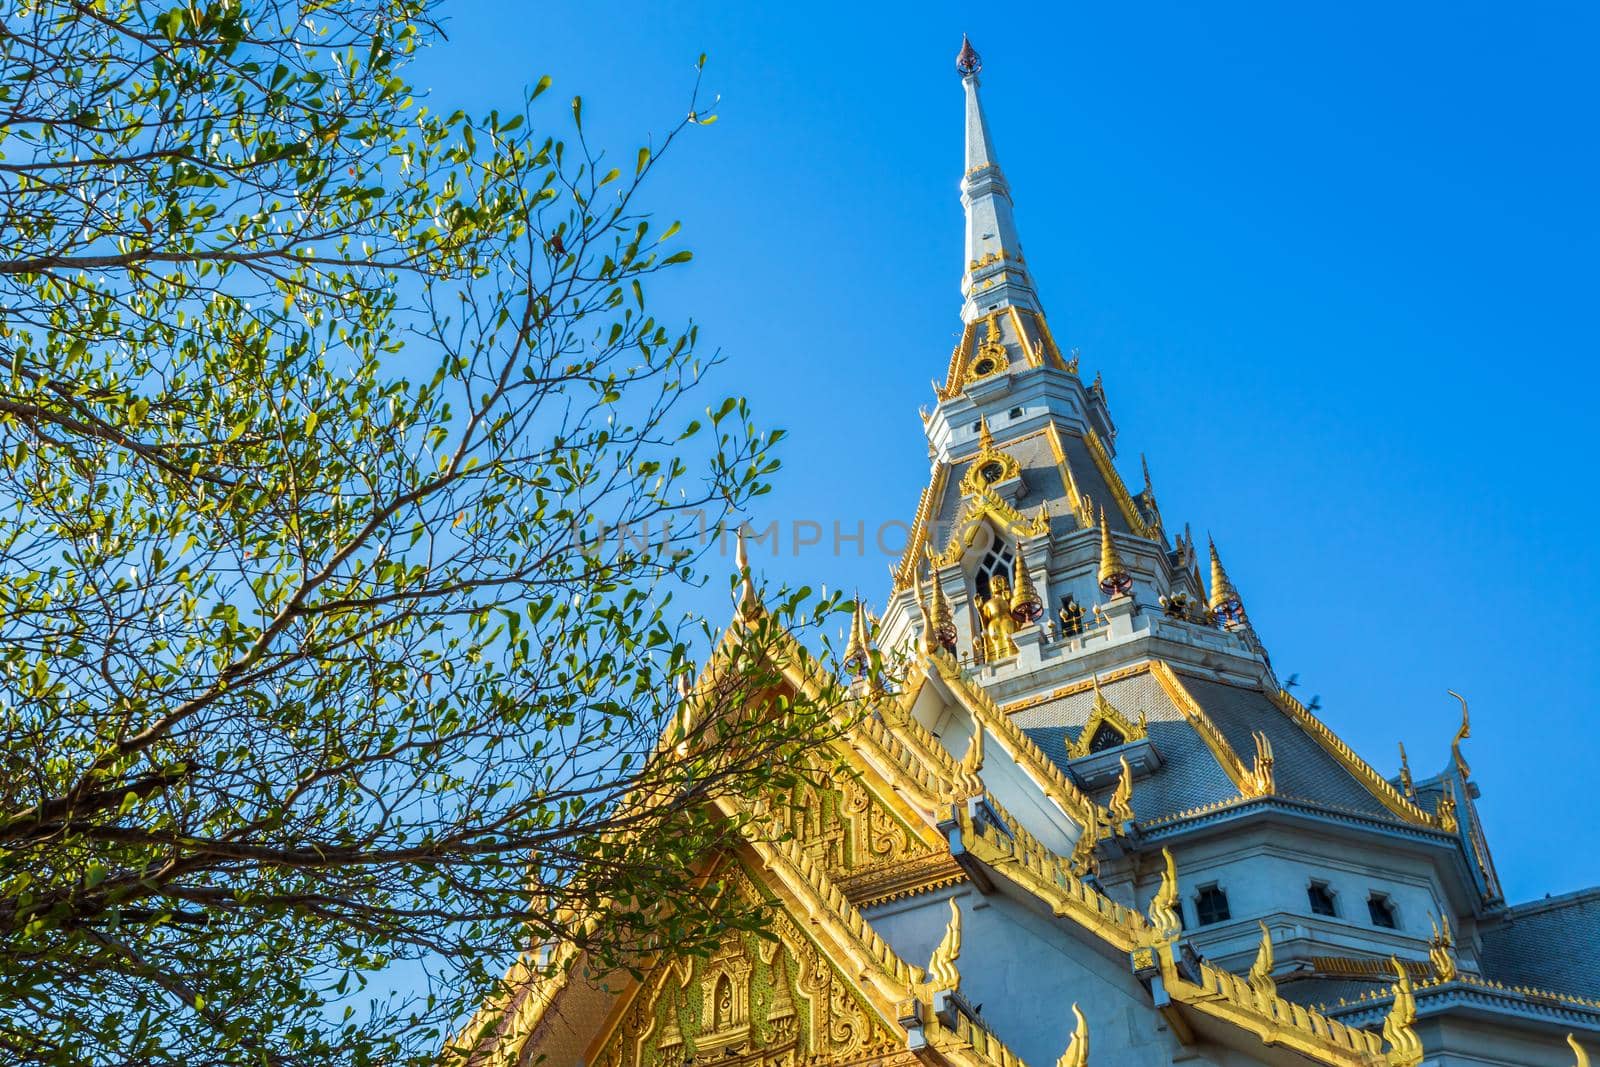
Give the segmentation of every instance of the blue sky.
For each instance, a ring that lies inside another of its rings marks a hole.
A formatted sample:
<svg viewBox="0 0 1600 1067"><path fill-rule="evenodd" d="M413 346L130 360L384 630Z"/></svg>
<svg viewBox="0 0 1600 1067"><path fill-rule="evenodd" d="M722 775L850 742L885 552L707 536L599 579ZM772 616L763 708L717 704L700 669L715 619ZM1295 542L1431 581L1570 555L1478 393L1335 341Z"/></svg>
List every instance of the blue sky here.
<svg viewBox="0 0 1600 1067"><path fill-rule="evenodd" d="M718 386L749 395L759 419L790 431L778 484L759 517L867 524L910 518L928 469L918 415L957 335L961 262L961 95L952 60L965 30L985 57L984 97L1030 262L1057 339L1104 375L1127 477L1147 453L1165 517L1213 533L1282 675L1297 673L1331 725L1387 775L1404 740L1419 778L1444 766L1458 713L1447 686L1471 699L1475 730L1465 749L1507 894L1513 901L1600 883L1600 838L1588 776L1600 757L1595 478L1589 438L1596 385L1597 77L1592 55L1600 9L1588 4L1098 5L667 5L469 0L450 12L450 38L413 71L441 106L505 107L542 73L554 77L552 123L580 91L591 136L631 164L633 147L683 114L698 53L710 54L703 88L721 96L717 125L691 131L661 172L650 202L682 222L696 261L657 295L657 313L700 322L703 339L729 357ZM770 578L885 595L887 557L824 545L793 555L786 539L780 557L757 559Z"/></svg>

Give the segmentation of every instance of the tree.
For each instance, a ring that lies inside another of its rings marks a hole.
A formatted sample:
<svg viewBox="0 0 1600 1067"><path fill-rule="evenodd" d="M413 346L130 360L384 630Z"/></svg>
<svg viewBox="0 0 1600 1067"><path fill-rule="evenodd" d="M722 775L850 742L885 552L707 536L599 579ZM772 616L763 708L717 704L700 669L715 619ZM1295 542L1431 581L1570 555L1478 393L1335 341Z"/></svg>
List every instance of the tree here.
<svg viewBox="0 0 1600 1067"><path fill-rule="evenodd" d="M616 169L586 143L576 97L566 140L535 132L543 80L511 115L442 114L417 102L404 66L437 36L429 0L8 0L0 42L0 506L0 1049L8 1062L330 1063L425 1060L528 942L581 939L596 960L624 964L641 945L709 946L720 926L760 923L694 878L693 859L740 829L708 814L708 797L782 785L790 757L832 714L824 699L773 704L773 646L781 631L838 609L799 591L737 626L689 719L676 696L711 630L673 597L701 580L708 531L765 490L778 432L761 432L737 397L685 412L717 358L697 355L695 332L653 318L645 296L652 276L689 258L638 204L661 154L700 120L691 115ZM418 995L371 995L401 970ZM603 927L576 922L605 906Z"/></svg>

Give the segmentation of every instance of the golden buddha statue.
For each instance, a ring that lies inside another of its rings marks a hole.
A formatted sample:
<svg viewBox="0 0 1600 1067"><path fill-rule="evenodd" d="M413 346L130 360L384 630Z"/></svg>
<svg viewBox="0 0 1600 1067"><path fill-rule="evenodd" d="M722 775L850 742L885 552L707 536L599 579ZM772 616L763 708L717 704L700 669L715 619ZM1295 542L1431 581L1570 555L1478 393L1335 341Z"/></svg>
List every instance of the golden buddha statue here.
<svg viewBox="0 0 1600 1067"><path fill-rule="evenodd" d="M980 604L980 613L984 622L986 660L991 663L1014 655L1018 651L1011 635L1017 630L1017 623L1013 616L1009 585L1004 575L996 574L990 580L990 596Z"/></svg>

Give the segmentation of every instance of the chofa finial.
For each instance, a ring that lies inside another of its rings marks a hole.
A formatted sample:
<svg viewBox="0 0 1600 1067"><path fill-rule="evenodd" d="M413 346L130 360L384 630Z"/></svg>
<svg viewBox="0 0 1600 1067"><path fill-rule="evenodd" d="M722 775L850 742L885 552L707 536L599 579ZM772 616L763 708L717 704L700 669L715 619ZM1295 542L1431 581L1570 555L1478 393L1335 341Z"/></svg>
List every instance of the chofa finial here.
<svg viewBox="0 0 1600 1067"><path fill-rule="evenodd" d="M963 33L963 43L956 60L956 68L961 77L967 77L977 74L982 68L981 57L971 44L967 36Z"/></svg>

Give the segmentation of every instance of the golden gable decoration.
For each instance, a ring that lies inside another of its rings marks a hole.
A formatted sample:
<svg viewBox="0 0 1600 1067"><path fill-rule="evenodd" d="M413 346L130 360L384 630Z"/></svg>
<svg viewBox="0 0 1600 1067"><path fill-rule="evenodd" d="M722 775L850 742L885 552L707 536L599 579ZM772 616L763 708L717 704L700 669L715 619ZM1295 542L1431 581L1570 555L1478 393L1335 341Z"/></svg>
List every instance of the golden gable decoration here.
<svg viewBox="0 0 1600 1067"><path fill-rule="evenodd" d="M1105 726L1120 735L1122 744L1142 739L1148 736L1148 728L1145 716L1142 711L1137 721L1130 720L1111 703L1100 687L1097 675L1092 680L1095 697L1093 710L1085 725L1068 749L1069 759L1089 755L1095 737Z"/></svg>
<svg viewBox="0 0 1600 1067"><path fill-rule="evenodd" d="M749 933L731 934L709 959L663 963L645 981L595 1058L596 1067L657 1067L662 1064L709 1064L736 1057L751 1057L773 1067L791 1067L818 1059L840 1060L892 1053L896 1047L892 1032L786 915L776 916L771 927L776 943ZM741 892L750 893L749 882L741 880Z"/></svg>

